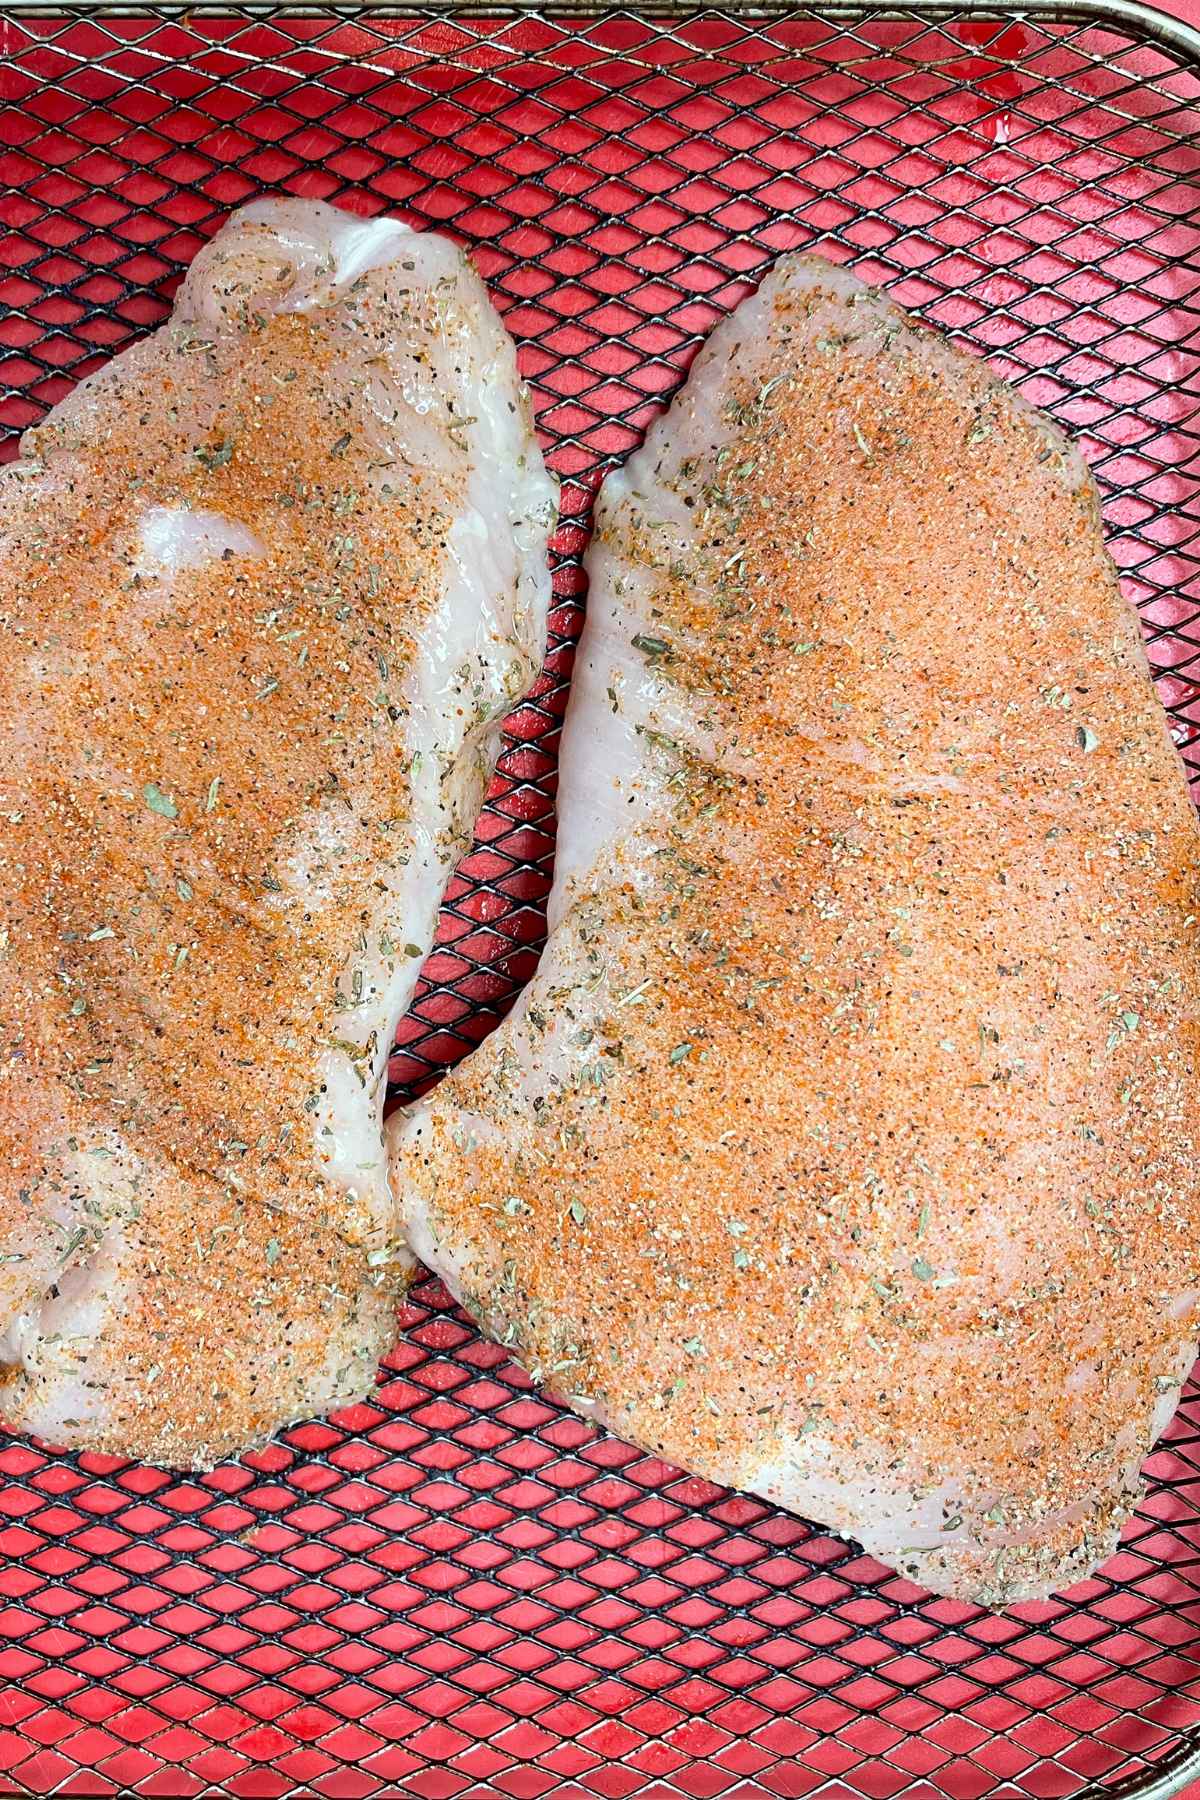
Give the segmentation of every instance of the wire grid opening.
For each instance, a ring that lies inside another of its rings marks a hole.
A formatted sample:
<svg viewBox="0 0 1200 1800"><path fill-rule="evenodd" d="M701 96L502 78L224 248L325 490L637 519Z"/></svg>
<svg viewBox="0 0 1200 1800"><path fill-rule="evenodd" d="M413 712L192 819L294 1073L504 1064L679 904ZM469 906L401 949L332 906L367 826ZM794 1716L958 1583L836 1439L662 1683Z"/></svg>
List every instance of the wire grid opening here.
<svg viewBox="0 0 1200 1800"><path fill-rule="evenodd" d="M272 190L320 196L449 231L470 245L520 346L550 460L564 483L550 654L539 688L515 717L475 852L456 878L391 1073L411 1093L485 1035L534 964L550 874L555 745L580 613L589 504L603 469L637 443L704 335L781 249L814 244L983 352L1081 438L1103 486L1108 527L1186 760L1200 774L1200 550L1197 537L1199 71L1123 24L868 14L843 23L807 11L771 18L353 16L262 8L107 15L15 9L0 25L0 423L12 441L84 372L164 316L181 269L233 203ZM921 1592L818 1528L688 1477L586 1426L548 1401L426 1281L414 1288L374 1400L197 1479L9 1440L0 1447L0 1781L12 1792L455 1797L805 1795L1039 1796L1126 1792L1179 1761L1200 1726L1200 1393L1194 1388L1150 1466L1151 1491L1116 1560L1071 1596L993 1616Z"/></svg>

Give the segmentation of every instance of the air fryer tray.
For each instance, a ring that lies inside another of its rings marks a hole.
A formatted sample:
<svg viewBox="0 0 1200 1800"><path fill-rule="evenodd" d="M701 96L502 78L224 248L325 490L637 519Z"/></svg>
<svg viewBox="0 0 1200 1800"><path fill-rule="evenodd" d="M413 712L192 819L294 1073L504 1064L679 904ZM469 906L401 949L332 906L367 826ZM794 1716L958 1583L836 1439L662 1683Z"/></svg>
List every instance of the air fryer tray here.
<svg viewBox="0 0 1200 1800"><path fill-rule="evenodd" d="M232 204L265 191L321 196L452 232L470 245L517 340L563 497L550 657L535 696L516 714L475 852L455 880L392 1070L398 1091L413 1093L488 1032L534 964L551 864L555 747L581 605L590 502L603 470L635 446L704 335L782 249L814 244L982 352L1081 438L1102 485L1109 531L1189 767L1200 776L1199 301L1200 34L1113 1L1064 8L637 12L0 5L0 423L11 442L85 371L164 316L181 269ZM1070 1596L992 1616L921 1592L821 1529L685 1476L550 1405L427 1279L414 1288L374 1399L199 1479L0 1439L0 1790L16 1793L284 1796L599 1796L1060 1797L1174 1792L1200 1742L1200 1391L1195 1386L1150 1466L1150 1492L1115 1561Z"/></svg>

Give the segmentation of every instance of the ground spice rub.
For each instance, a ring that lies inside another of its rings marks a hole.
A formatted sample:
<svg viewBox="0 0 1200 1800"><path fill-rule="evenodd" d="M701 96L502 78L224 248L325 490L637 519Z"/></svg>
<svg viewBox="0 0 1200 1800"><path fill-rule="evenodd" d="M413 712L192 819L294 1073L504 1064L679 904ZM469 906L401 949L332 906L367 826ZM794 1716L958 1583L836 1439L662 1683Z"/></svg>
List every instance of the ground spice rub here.
<svg viewBox="0 0 1200 1800"><path fill-rule="evenodd" d="M1 1133L9 1176L3 1212L4 1417L57 1440L197 1465L367 1389L390 1335L402 1257L393 1237L379 1124L385 1060L433 928L448 869L472 824L497 744L497 721L541 662L551 501L507 339L475 274L446 240L299 201L247 207L195 261L169 324L85 383L32 434L0 487L0 678L6 751L0 771Z"/></svg>
<svg viewBox="0 0 1200 1800"><path fill-rule="evenodd" d="M1199 1208L1195 1171L1196 825L1136 632L1103 546L1096 495L1076 449L981 367L827 264L788 257L707 345L668 417L601 497L587 623L563 747L559 860L546 957L519 1007L477 1054L395 1129L392 1166L410 1242L538 1377L619 1432L701 1474L759 1492L845 1532L928 1586L997 1604L1064 1585L1107 1555L1136 1496L1138 1465L1172 1411L1193 1350Z"/></svg>

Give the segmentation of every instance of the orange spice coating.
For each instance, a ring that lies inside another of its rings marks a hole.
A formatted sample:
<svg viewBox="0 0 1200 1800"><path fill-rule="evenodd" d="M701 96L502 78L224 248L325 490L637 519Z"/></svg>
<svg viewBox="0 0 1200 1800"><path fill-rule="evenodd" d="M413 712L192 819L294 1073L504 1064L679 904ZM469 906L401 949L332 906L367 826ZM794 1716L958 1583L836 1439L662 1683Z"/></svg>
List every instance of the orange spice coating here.
<svg viewBox="0 0 1200 1800"><path fill-rule="evenodd" d="M416 660L447 583L447 539L470 477L464 397L477 333L501 346L497 390L517 396L511 350L474 275L442 239L421 240L301 202L245 213L217 241L181 315L90 381L23 443L25 461L6 474L0 518L0 712L8 744L0 777L0 970L3 1289L10 1365L0 1395L5 1418L83 1445L195 1466L268 1435L278 1424L364 1392L392 1333L400 1274L371 1176L337 1173L324 1070L338 1057L378 1143L375 1097L393 1028L357 1031L358 1008L380 1005L376 979L349 970L372 957L385 983L419 967L456 840L425 848L440 864L418 920L379 916L440 817L413 799L423 731ZM208 528L233 542L177 567L151 540ZM460 752L469 702L447 676L447 732L424 749ZM338 257L376 232L383 250L339 287ZM443 453L418 455L417 426Z"/></svg>
<svg viewBox="0 0 1200 1800"><path fill-rule="evenodd" d="M585 642L564 747L562 836L550 942L539 975L508 1022L396 1132L393 1168L412 1243L535 1375L625 1436L698 1473L762 1493L852 1535L929 1586L996 1604L1061 1586L1107 1554L1136 1495L1136 1469L1173 1407L1191 1353L1200 1217L1195 1170L1197 835L1184 781L1102 538L1096 494L1068 442L977 365L822 263L786 258L758 295L713 336L670 414L601 501Z"/></svg>

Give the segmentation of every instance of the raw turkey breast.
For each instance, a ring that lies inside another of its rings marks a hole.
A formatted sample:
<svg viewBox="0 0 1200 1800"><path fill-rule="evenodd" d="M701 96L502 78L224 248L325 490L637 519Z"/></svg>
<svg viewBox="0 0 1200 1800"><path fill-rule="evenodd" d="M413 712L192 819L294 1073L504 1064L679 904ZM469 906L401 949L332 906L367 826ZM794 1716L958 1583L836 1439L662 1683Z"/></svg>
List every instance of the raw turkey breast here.
<svg viewBox="0 0 1200 1800"><path fill-rule="evenodd" d="M547 596L546 542L553 506L508 339L477 276L449 241L299 200L246 206L195 259L168 324L85 382L23 441L21 459L0 475L0 849L3 1193L0 1232L4 1420L60 1443L197 1467L365 1392L391 1335L404 1258L392 1235L380 1122L386 1057L432 935L445 880L471 829L498 746L498 723L540 663Z"/></svg>
<svg viewBox="0 0 1200 1800"><path fill-rule="evenodd" d="M393 1128L393 1174L408 1240L491 1332L570 1405L689 1470L761 1495L835 1528L929 1588L995 1605L1062 1587L1106 1557L1138 1496L1139 1465L1171 1415L1193 1354L1200 1234L1196 1146L1197 832L1178 762L1102 537L1096 491L1075 448L983 367L822 261L789 257L714 334L670 412L602 493L590 566L589 617L562 749L560 846L546 955L515 1011L474 1057Z"/></svg>

